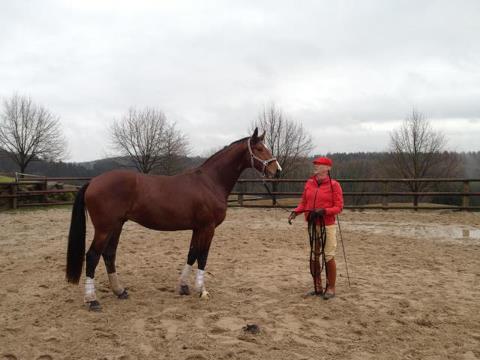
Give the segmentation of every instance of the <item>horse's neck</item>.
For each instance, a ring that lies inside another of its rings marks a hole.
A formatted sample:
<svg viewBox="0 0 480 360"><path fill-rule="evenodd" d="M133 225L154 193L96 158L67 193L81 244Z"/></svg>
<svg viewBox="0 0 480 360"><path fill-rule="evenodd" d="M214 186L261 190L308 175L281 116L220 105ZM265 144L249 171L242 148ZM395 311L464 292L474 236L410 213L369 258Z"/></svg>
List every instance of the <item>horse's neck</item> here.
<svg viewBox="0 0 480 360"><path fill-rule="evenodd" d="M226 197L230 194L238 179L243 171L246 167L244 163L244 154L245 150L240 143L234 147L227 149L222 153L211 159L202 166L206 174L219 186Z"/></svg>

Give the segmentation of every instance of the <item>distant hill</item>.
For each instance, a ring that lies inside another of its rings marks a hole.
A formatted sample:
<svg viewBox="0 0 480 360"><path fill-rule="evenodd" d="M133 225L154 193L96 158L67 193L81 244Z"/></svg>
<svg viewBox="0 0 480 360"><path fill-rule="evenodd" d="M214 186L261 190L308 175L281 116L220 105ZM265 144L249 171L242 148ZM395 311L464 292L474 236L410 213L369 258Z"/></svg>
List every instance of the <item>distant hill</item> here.
<svg viewBox="0 0 480 360"><path fill-rule="evenodd" d="M132 163L128 158L122 157L113 157L111 158L101 159L93 161L83 162L50 162L39 160L31 162L26 169L28 174L52 177L93 177L110 170L117 169L135 169ZM0 150L0 173L12 174L19 170L16 164L8 157L4 151ZM180 159L181 170L198 166L206 159L199 157L186 157Z"/></svg>

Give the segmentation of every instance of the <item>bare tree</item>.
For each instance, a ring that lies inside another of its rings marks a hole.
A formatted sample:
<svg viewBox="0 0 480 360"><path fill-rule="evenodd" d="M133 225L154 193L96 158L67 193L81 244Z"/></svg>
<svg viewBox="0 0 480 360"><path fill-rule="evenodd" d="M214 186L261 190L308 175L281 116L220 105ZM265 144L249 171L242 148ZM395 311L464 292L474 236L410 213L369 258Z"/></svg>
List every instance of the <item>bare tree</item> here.
<svg viewBox="0 0 480 360"><path fill-rule="evenodd" d="M186 135L181 132L176 128L176 123L171 123L173 124L168 124L165 133L164 148L162 162L162 172L166 175L172 175L179 172L183 167L182 158L186 157L188 153L188 141Z"/></svg>
<svg viewBox="0 0 480 360"><path fill-rule="evenodd" d="M312 138L304 129L302 125L291 120L284 114L282 110L273 103L268 106L264 106L263 110L252 124L251 128L252 132L255 127L266 131L265 142L277 159L282 169L281 177L286 177L290 176L301 166L303 166L303 160L308 157L313 148Z"/></svg>
<svg viewBox="0 0 480 360"><path fill-rule="evenodd" d="M169 161L175 161L174 156L186 154L186 139L182 133L176 129L175 124L169 124L163 112L152 108L146 108L142 110L131 108L125 116L120 120L113 123L111 131L111 139L114 147L121 155L130 157L138 171L146 174L163 167L168 168L172 167Z"/></svg>
<svg viewBox="0 0 480 360"><path fill-rule="evenodd" d="M271 103L269 106L264 106L263 110L259 113L258 118L251 123L251 132L257 127L265 132L265 144L270 149L282 168L282 172L278 176L285 178L292 176L299 170L305 167L305 161L313 147L311 136L304 130L302 125L291 120L286 116L282 110L275 105L275 103ZM272 183L272 192L279 191L279 183ZM276 204L276 197L273 197L273 204Z"/></svg>
<svg viewBox="0 0 480 360"><path fill-rule="evenodd" d="M0 117L0 145L18 166L21 173L24 173L29 163L35 160L39 160L54 161L59 160L66 156L66 142L63 136L58 118L45 108L32 102L31 98L25 96L13 95L12 97L3 101L3 108Z"/></svg>
<svg viewBox="0 0 480 360"><path fill-rule="evenodd" d="M457 162L457 158L450 153L445 151L446 143L446 139L443 133L434 130L429 122L422 114L413 109L411 114L407 117L400 128L391 132L390 137L390 147L389 151L390 165L390 170L393 174L408 178L416 179L430 177L447 177L452 175L455 171ZM410 191L417 192L423 190L430 185L425 182L417 182L413 181L409 185ZM418 205L418 195L414 200L414 206Z"/></svg>

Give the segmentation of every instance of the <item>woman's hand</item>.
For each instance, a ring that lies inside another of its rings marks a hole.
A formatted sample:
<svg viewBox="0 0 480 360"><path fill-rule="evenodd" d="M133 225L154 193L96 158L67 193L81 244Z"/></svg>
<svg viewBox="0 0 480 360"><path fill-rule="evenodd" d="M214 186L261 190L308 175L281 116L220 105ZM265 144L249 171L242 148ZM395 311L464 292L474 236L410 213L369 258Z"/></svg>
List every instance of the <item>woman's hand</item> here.
<svg viewBox="0 0 480 360"><path fill-rule="evenodd" d="M325 216L326 214L326 210L323 208L317 208L319 209L315 209L313 212L318 216Z"/></svg>
<svg viewBox="0 0 480 360"><path fill-rule="evenodd" d="M315 221L320 218L324 217L326 214L326 210L322 208L318 208L316 209L312 209L312 210L308 212L308 221Z"/></svg>
<svg viewBox="0 0 480 360"><path fill-rule="evenodd" d="M289 216L288 218L288 222L291 226L292 223L292 219L293 220L296 218L297 214L293 211L292 211Z"/></svg>

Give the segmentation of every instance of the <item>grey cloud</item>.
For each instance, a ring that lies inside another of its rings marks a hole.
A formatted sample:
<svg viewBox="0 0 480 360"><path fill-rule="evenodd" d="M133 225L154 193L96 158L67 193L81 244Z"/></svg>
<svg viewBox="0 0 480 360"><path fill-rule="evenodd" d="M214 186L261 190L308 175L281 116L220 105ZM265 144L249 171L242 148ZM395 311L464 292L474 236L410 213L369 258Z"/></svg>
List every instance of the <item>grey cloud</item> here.
<svg viewBox="0 0 480 360"><path fill-rule="evenodd" d="M131 106L158 106L187 133L197 154L242 137L264 103L274 101L295 120L301 122L314 136L324 140L325 128L329 131L327 151L353 151L380 150L388 141L388 128L398 123L415 107L437 122L452 119L469 119L472 124L471 131L478 136L476 124L480 115L480 46L478 42L480 5L478 1L390 2L379 1L231 2L218 1L154 2L90 1L74 2L52 1L14 1L3 3L0 18L0 97L10 95L15 91L26 93L58 114L70 138L72 160L90 160L104 155L105 129L114 118L120 116ZM473 150L479 148L472 136L457 135L450 140ZM87 139L92 144L84 149Z"/></svg>

